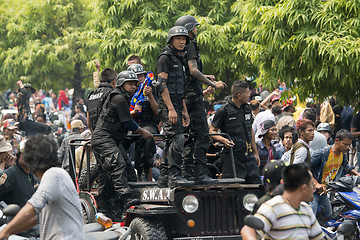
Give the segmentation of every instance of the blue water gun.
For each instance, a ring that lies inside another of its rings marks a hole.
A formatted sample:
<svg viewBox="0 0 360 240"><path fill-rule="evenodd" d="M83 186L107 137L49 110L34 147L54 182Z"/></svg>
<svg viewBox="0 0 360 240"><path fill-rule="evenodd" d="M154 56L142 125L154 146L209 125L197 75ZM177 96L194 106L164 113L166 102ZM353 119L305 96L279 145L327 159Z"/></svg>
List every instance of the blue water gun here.
<svg viewBox="0 0 360 240"><path fill-rule="evenodd" d="M133 111L135 107L136 104L142 105L140 104L145 100L144 89L146 86L150 86L152 83L154 79L154 75L151 71L147 73L145 80L143 83L141 83L138 89L132 98L130 102L130 111ZM139 112L141 112L140 110Z"/></svg>

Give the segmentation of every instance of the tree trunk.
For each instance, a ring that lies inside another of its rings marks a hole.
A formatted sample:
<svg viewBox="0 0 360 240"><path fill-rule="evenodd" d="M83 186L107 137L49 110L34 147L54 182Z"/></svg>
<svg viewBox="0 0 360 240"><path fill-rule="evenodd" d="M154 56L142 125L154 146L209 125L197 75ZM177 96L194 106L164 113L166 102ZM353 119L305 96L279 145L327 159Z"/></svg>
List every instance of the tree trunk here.
<svg viewBox="0 0 360 240"><path fill-rule="evenodd" d="M84 89L82 89L81 84L82 80L81 75L81 63L77 62L75 65L75 70L74 77L72 80L72 84L74 89L73 102L80 98L84 98Z"/></svg>

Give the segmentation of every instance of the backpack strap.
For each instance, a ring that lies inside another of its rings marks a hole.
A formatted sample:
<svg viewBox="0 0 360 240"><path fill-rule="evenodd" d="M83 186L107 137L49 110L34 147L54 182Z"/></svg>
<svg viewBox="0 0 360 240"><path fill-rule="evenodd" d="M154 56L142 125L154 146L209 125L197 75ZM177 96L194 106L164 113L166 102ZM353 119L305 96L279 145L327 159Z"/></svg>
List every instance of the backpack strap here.
<svg viewBox="0 0 360 240"><path fill-rule="evenodd" d="M307 151L307 156L306 161L309 165L310 164L311 158L309 148L304 144L300 142L298 142L294 144L291 150L290 159L290 164L293 164L296 151L302 147L305 147Z"/></svg>

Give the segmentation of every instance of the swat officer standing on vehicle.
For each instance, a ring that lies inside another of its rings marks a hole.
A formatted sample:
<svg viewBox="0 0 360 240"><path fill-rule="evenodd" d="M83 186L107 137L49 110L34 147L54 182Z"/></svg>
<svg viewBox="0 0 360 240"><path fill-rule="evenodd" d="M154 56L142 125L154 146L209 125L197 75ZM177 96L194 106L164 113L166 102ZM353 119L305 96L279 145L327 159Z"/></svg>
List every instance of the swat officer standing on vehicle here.
<svg viewBox="0 0 360 240"><path fill-rule="evenodd" d="M189 117L184 99L185 95L185 69L186 63L184 58L185 54L184 48L189 41L188 31L185 27L179 26L175 26L169 30L167 41L168 44L160 55L157 62L157 69L158 81L161 83L160 90L161 97L159 103L160 115L166 139L166 144L161 165L160 176L158 183L158 187L166 187L168 183L171 188L179 186L187 186L192 184L193 182L188 181L181 177L181 172L182 158L181 156L185 139L184 126L189 126ZM169 178L167 182L167 175Z"/></svg>
<svg viewBox="0 0 360 240"><path fill-rule="evenodd" d="M210 133L216 133L220 129L222 133L226 133L229 134L232 140L230 140L222 136L216 135L212 136L212 138L224 144L226 148L222 153L222 172L224 177L227 178L235 177L242 178L248 183L261 184L260 174L258 166L260 165L260 161L255 142L255 137L252 128L252 113L248 103L250 95L249 85L244 81L235 81L232 86L231 92L232 94L232 98L227 100L226 104L221 107L216 112L210 128ZM233 153L235 164L236 176L234 176L230 152L229 148L233 148Z"/></svg>
<svg viewBox="0 0 360 240"><path fill-rule="evenodd" d="M141 104L136 104L134 111L133 119L137 122L140 127L147 130L153 134L159 134L158 126L159 122L158 111L158 105L153 92L156 92L155 85L144 86L144 93L145 99ZM135 167L137 171L138 176L138 180L145 181L149 180L148 177L150 169L153 166L154 162L153 158L156 152L156 147L154 139L150 138L151 139L142 139L138 142L136 142L135 149ZM147 73L141 64L131 64L127 70L132 71L136 74L139 81L139 83L144 83Z"/></svg>
<svg viewBox="0 0 360 240"><path fill-rule="evenodd" d="M139 134L145 139L151 138L152 134L138 126L135 121L132 120L129 109L129 103L137 88L138 79L134 72L130 71L122 71L117 77L116 89L108 95L98 119L91 139L91 143L95 157L100 163L101 167L99 177L99 195L102 194L108 179L110 179L119 200L121 200L125 210L132 205L140 203L138 199L133 198L131 189L128 184L128 177L126 167L128 159L123 146L126 135L128 131Z"/></svg>
<svg viewBox="0 0 360 240"><path fill-rule="evenodd" d="M114 70L110 68L105 68L101 73L101 79L98 88L90 92L87 98L87 123L90 130L94 131L96 124L104 103L107 97L116 86L116 80L117 74ZM104 186L101 190L101 194L99 194L98 202L99 208L106 215L114 220L122 215L122 211L118 211L111 203L110 199L112 198L114 190L113 185L109 183L112 182L108 179L109 184L104 184ZM102 161L98 158L97 162L99 163ZM103 181L105 182L105 178Z"/></svg>
<svg viewBox="0 0 360 240"><path fill-rule="evenodd" d="M210 138L209 137L209 130L208 126L203 94L203 83L213 88L221 89L227 86L225 83L221 81L214 82L215 78L213 75L205 75L202 73L203 69L196 38L197 34L197 30L196 26L199 24L193 16L187 15L181 17L176 20L175 25L185 27L188 31L190 40L185 49L186 53L185 57L188 67L188 75L186 81L186 103L190 119L190 126L189 124L190 135L188 139L185 143L183 155L183 176L189 180L194 180L196 184L207 184L216 183L217 181L211 178L206 175L206 153L209 147Z"/></svg>
<svg viewBox="0 0 360 240"><path fill-rule="evenodd" d="M97 120L103 105L107 96L110 92L110 91L114 89L116 84L116 78L117 74L114 70L110 68L105 68L101 73L101 79L100 84L98 88L90 92L88 96L87 107L87 125L92 132L95 128Z"/></svg>

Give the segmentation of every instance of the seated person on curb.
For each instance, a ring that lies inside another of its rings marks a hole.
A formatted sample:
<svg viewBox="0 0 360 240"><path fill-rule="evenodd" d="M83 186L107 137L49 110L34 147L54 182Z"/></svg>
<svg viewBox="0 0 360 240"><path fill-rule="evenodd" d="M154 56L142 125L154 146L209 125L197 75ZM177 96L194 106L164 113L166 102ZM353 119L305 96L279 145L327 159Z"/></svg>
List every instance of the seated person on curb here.
<svg viewBox="0 0 360 240"><path fill-rule="evenodd" d="M57 146L55 141L48 136L37 135L28 139L25 145L24 160L26 164L30 167L30 171L40 178L40 184L37 190L31 198L12 220L0 233L0 239L8 238L12 234L16 234L34 226L38 221L40 225L40 235L41 239L71 239L84 240L82 211L79 196L69 174L63 169L55 167L58 163L57 154Z"/></svg>
<svg viewBox="0 0 360 240"><path fill-rule="evenodd" d="M29 168L24 161L24 151L26 139L20 143L20 151L17 155L17 163L0 174L0 201L3 201L7 204L17 204L22 208L34 193L38 185L38 181L30 171Z"/></svg>
<svg viewBox="0 0 360 240"><path fill-rule="evenodd" d="M265 231L272 239L322 239L324 234L315 216L306 201L311 201L313 193L315 189L312 174L306 164L295 164L285 167L282 174L284 184L284 191L282 195L278 195L261 205L255 215L257 217L264 223L264 231L258 231L248 226L244 226L241 231L242 239L247 240L257 239L257 234L263 236Z"/></svg>
<svg viewBox="0 0 360 240"><path fill-rule="evenodd" d="M326 190L326 184L333 180L337 180L341 177L349 173L355 175L360 175L360 174L348 165L348 158L347 153L352 143L352 136L350 132L344 129L342 129L337 132L334 145L324 148L313 153L311 161L311 167L317 192L314 193L314 200L310 204L312 207L315 214L317 213L317 209L319 202L322 207L325 217L330 217L332 210L329 198L325 195L318 194Z"/></svg>

